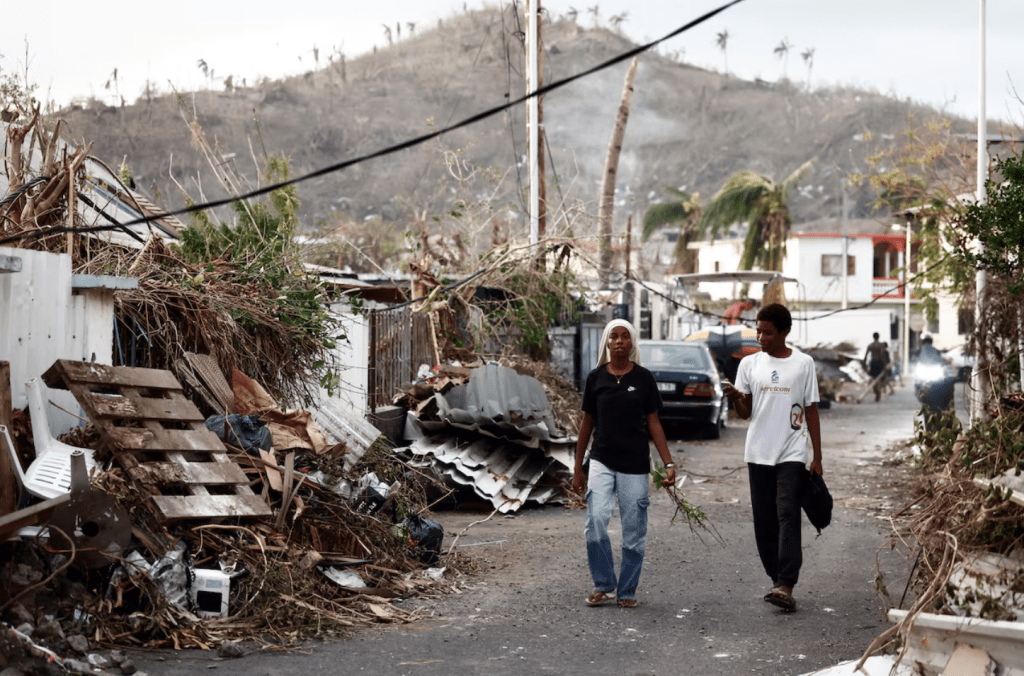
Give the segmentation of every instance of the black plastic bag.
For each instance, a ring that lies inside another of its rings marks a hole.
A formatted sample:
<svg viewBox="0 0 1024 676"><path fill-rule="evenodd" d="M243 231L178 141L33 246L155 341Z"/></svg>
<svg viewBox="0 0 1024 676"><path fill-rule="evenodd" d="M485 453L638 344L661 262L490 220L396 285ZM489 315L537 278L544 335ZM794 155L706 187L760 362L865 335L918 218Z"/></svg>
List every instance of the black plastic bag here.
<svg viewBox="0 0 1024 676"><path fill-rule="evenodd" d="M231 414L226 417L222 415L215 415L206 419L205 426L226 443L237 447L252 455L258 455L259 450L269 451L272 446L272 439L270 431L266 428L266 424L258 415L245 415Z"/></svg>
<svg viewBox="0 0 1024 676"><path fill-rule="evenodd" d="M402 524L407 530L410 542L418 553L419 560L426 565L431 566L439 560L444 533L443 526L438 522L423 518L417 514L413 514L403 519Z"/></svg>
<svg viewBox="0 0 1024 676"><path fill-rule="evenodd" d="M817 530L819 536L822 530L830 524L832 516L833 499L821 475L807 471L802 501L802 507L810 522Z"/></svg>

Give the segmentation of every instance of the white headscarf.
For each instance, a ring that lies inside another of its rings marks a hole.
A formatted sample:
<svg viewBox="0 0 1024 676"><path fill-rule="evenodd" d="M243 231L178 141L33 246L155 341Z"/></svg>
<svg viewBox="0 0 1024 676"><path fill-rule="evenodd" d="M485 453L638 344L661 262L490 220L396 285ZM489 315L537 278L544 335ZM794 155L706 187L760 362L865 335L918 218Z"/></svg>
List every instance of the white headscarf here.
<svg viewBox="0 0 1024 676"><path fill-rule="evenodd" d="M636 364L640 366L640 355L637 332L635 328L629 321L622 319L615 319L608 323L605 328L601 339L598 367L610 362L610 351L608 345L611 332L613 328L620 327L625 327L629 331L632 344L632 349L628 359Z"/></svg>

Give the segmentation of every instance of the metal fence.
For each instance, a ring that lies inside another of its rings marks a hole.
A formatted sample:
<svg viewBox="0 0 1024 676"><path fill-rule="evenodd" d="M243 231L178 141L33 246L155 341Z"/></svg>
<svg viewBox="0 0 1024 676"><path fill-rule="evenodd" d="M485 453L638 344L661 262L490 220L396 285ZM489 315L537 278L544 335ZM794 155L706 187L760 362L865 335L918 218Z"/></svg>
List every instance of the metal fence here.
<svg viewBox="0 0 1024 676"><path fill-rule="evenodd" d="M369 316L369 348L368 407L371 412L375 412L377 407L391 405L393 395L414 380L420 364L434 365L435 360L430 320L427 314L413 311L407 306L393 310L372 310Z"/></svg>

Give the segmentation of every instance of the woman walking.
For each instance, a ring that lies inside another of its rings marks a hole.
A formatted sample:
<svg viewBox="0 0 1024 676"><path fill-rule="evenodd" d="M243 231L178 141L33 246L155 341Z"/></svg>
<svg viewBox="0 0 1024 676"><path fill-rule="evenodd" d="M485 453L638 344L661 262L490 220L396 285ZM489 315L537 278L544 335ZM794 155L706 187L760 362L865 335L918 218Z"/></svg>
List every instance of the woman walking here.
<svg viewBox="0 0 1024 676"><path fill-rule="evenodd" d="M641 366L636 330L627 320L610 321L602 335L598 366L587 376L582 405L584 414L577 445L572 489L586 495L587 507L585 530L589 568L593 579L593 590L586 598L587 605L598 606L617 597L619 607L634 608L638 604L635 597L644 557L646 540L650 457L649 440L653 441L667 471L666 485L675 484L675 470L658 414L662 405L656 382L651 372ZM622 537L620 571L616 577L608 526L617 498L619 507ZM592 436L588 476L584 473L583 459Z"/></svg>

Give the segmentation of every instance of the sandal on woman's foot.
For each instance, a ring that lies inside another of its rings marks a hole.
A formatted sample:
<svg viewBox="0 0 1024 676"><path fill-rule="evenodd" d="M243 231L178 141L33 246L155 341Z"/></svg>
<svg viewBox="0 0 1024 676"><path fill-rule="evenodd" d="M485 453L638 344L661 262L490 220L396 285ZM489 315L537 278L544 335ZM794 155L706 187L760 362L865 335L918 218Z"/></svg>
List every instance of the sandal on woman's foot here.
<svg viewBox="0 0 1024 676"><path fill-rule="evenodd" d="M636 608L638 605L638 601L634 598L625 598L623 599L619 599L617 602L618 607L623 608Z"/></svg>
<svg viewBox="0 0 1024 676"><path fill-rule="evenodd" d="M788 611L796 611L796 602L792 595L779 588L775 588L768 599L767 599L769 603Z"/></svg>
<svg viewBox="0 0 1024 676"><path fill-rule="evenodd" d="M593 590L586 599L586 604L589 606L599 606L615 598L615 593L603 591Z"/></svg>

